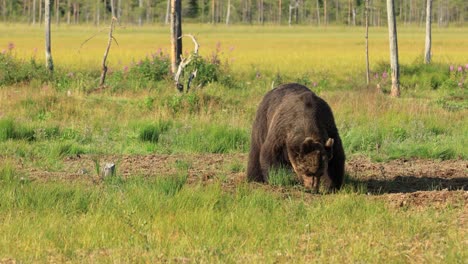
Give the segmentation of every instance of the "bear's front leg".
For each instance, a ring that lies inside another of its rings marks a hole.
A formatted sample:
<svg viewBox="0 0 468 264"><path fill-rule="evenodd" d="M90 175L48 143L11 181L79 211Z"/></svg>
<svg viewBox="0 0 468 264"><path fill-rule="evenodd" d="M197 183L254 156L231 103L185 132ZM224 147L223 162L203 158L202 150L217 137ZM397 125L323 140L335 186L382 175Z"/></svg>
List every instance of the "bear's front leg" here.
<svg viewBox="0 0 468 264"><path fill-rule="evenodd" d="M278 166L277 154L275 152L274 148L267 142L265 142L261 149L260 154L260 165L264 182L269 182L269 172L272 166Z"/></svg>

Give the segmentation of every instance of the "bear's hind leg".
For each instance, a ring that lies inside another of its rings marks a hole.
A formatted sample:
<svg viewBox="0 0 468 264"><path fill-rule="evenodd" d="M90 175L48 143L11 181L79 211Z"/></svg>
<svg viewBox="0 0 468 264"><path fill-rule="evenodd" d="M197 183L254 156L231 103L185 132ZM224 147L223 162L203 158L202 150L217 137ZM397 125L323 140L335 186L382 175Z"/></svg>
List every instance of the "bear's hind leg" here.
<svg viewBox="0 0 468 264"><path fill-rule="evenodd" d="M263 177L261 168L260 163L260 147L257 145L252 143L251 149L250 149L248 162L247 171L247 180L250 181L258 182L262 182L264 181L264 177Z"/></svg>

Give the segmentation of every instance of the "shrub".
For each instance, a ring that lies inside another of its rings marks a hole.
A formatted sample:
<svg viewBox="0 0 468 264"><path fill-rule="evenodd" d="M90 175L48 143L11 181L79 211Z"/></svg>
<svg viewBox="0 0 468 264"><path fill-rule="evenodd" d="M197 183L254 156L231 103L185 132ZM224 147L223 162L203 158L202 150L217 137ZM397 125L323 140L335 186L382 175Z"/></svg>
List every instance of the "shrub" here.
<svg viewBox="0 0 468 264"><path fill-rule="evenodd" d="M143 79L147 81L160 81L165 79L171 76L170 69L171 64L168 56L159 51L151 56L139 61L137 64L130 68L127 76L130 76L130 78L139 79ZM124 68L124 74L128 69Z"/></svg>

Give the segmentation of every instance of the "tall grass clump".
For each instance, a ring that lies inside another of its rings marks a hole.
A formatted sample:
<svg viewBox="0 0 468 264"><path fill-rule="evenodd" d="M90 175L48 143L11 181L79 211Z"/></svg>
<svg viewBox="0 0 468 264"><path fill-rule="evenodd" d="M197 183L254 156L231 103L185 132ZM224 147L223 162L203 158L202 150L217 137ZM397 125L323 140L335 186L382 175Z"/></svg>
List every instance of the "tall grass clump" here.
<svg viewBox="0 0 468 264"><path fill-rule="evenodd" d="M12 163L8 161L5 161L0 168L0 184L2 185L6 185L12 183L17 177L17 173L15 169L14 168Z"/></svg>
<svg viewBox="0 0 468 264"><path fill-rule="evenodd" d="M170 121L165 121L161 120L156 123L144 125L140 130L139 133L139 138L141 141L145 141L153 143L157 143L159 139L161 134L169 130L172 126L172 122Z"/></svg>
<svg viewBox="0 0 468 264"><path fill-rule="evenodd" d="M0 142L5 141L10 139L15 140L33 140L34 138L34 130L25 126L20 125L13 120L14 119L6 118L2 118L4 119L0 119Z"/></svg>
<svg viewBox="0 0 468 264"><path fill-rule="evenodd" d="M187 152L210 153L244 152L248 150L249 144L249 136L247 130L239 128L229 127L225 125L208 124L202 127L194 127L187 131L184 131L174 135L172 139L170 139L170 148L177 151Z"/></svg>
<svg viewBox="0 0 468 264"><path fill-rule="evenodd" d="M52 157L56 158L60 158L62 157L75 155L84 154L86 153L86 149L82 146L74 142L67 141L65 142L60 142L56 144L52 150Z"/></svg>
<svg viewBox="0 0 468 264"><path fill-rule="evenodd" d="M172 196L178 193L183 187L186 183L189 176L185 173L180 173L178 174L158 177L155 182L156 187L155 185L156 190L157 190L163 194L168 196Z"/></svg>

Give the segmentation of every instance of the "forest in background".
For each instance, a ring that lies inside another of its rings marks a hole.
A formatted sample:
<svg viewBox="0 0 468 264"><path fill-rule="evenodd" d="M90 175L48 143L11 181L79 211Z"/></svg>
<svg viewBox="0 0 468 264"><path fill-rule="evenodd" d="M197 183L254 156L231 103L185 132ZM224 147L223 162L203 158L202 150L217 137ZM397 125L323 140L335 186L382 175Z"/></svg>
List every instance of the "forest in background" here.
<svg viewBox="0 0 468 264"><path fill-rule="evenodd" d="M189 0L182 3L182 15L185 22L197 23L226 24L282 24L287 25L297 24L322 26L330 24L337 25L350 25L355 26L364 25L366 1L362 0L202 0ZM51 0L51 13L53 22L57 24L93 24L97 26L108 22L113 12L121 23L137 25L169 23L170 0ZM17 22L33 24L39 24L43 23L44 0L0 0L0 15L3 22ZM441 27L465 24L468 18L468 1L462 0L433 0L433 22ZM424 26L426 0L395 0L395 13L397 22L412 25ZM386 26L386 0L369 0L369 26Z"/></svg>

